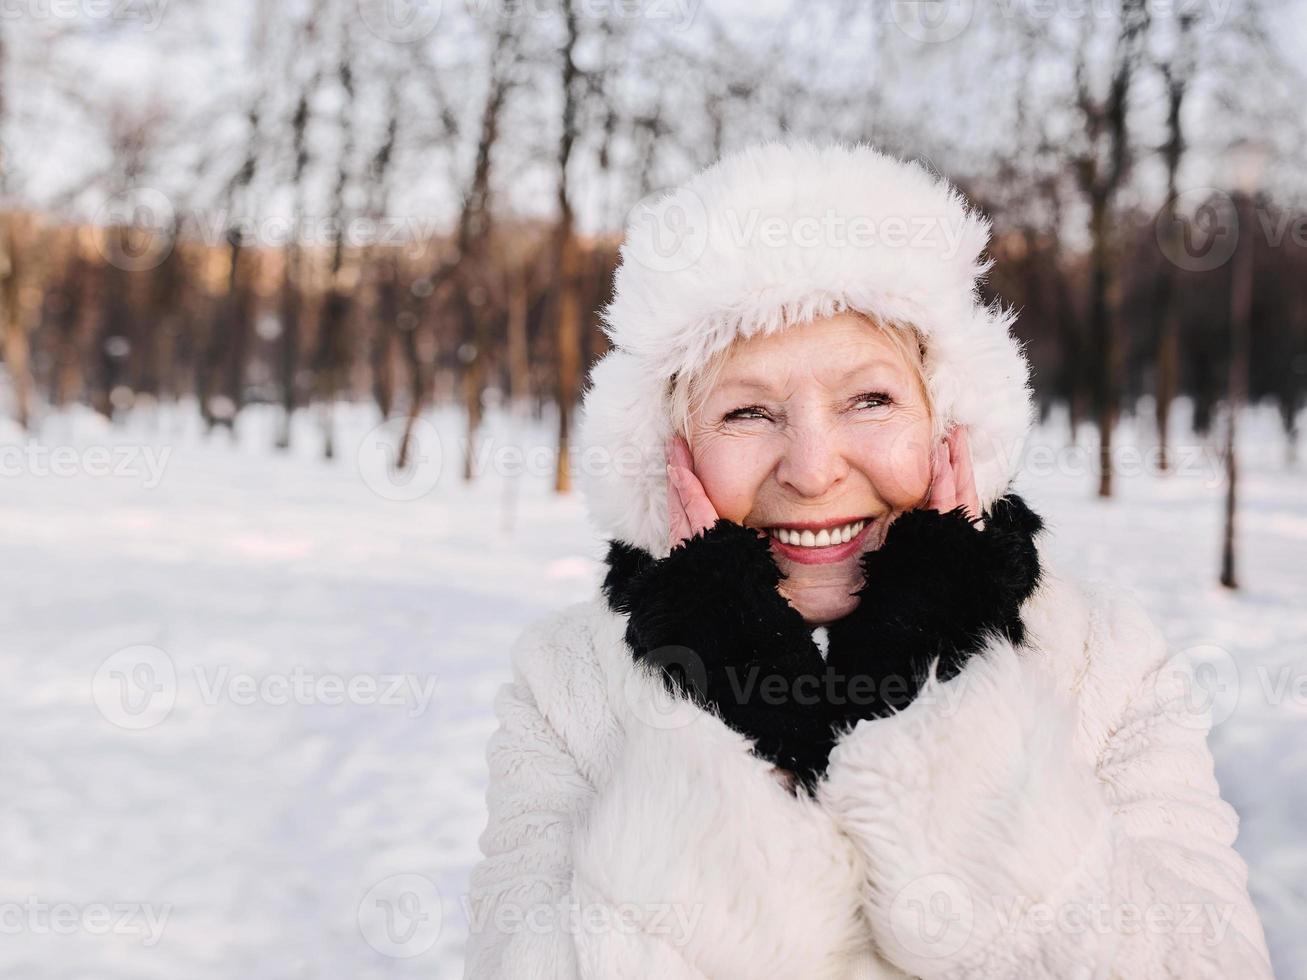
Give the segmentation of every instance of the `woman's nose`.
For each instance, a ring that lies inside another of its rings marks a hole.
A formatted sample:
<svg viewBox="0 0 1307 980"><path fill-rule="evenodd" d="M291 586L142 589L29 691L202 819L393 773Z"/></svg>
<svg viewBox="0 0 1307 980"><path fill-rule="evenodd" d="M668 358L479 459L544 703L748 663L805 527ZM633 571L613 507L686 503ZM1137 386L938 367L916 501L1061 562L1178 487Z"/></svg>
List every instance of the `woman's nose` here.
<svg viewBox="0 0 1307 980"><path fill-rule="evenodd" d="M836 435L819 427L810 427L797 432L784 449L776 469L776 477L779 483L796 494L804 497L819 498L827 494L829 490L843 480L849 469L844 449Z"/></svg>

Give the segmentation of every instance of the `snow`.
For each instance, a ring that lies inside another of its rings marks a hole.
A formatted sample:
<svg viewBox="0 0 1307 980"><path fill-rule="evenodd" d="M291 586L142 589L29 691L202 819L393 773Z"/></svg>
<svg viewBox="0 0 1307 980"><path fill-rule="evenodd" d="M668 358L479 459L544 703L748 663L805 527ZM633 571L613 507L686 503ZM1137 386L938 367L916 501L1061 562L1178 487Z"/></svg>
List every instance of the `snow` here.
<svg viewBox="0 0 1307 980"><path fill-rule="evenodd" d="M587 525L580 495L553 495L552 416L534 421L518 436L512 419L494 411L477 445L488 468L474 484L463 484L460 417L444 410L422 421L419 473L408 484L388 478L384 450L395 434L364 405L337 408L338 458L323 462L315 415L298 417L294 452L273 452L274 412L255 405L239 417L237 437L202 435L192 406L138 409L120 426L78 409L46 418L36 443L0 422L0 778L7 794L0 819L0 975L17 977L178 978L459 977L467 922L463 896L484 821L485 743L494 728L492 696L508 675L508 648L527 623L595 592L604 544ZM1281 977L1307 976L1307 855L1300 824L1307 807L1307 574L1307 477L1287 469L1273 412L1247 413L1240 532L1240 593L1217 586L1222 488L1218 457L1199 440L1187 440L1185 469L1164 480L1143 466L1119 480L1117 500L1093 498L1092 447L1069 450L1060 418L1035 435L1018 487L1053 528L1059 556L1086 576L1116 579L1138 594L1175 647L1210 662L1220 681L1212 742L1223 792L1243 818L1239 844ZM1148 449L1152 433L1125 425L1121 445ZM514 444L530 450L521 476L509 472Z"/></svg>

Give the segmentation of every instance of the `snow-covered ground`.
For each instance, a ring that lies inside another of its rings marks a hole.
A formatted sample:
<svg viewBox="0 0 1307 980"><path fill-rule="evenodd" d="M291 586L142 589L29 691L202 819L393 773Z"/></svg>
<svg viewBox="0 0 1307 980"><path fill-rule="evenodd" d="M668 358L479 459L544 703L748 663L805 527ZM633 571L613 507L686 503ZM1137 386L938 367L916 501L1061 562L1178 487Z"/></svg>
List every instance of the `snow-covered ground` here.
<svg viewBox="0 0 1307 980"><path fill-rule="evenodd" d="M0 976L39 978L458 978L467 926L463 897L484 820L484 744L493 729L492 696L508 674L507 649L528 621L594 593L604 544L586 524L580 495L553 496L550 417L515 439L509 419L493 414L480 443L486 470L474 484L461 482L461 423L454 413L435 413L422 429L424 462L410 482L390 478L383 446L394 440L366 407L342 407L337 459L321 461L315 418L302 417L292 454L272 452L273 415L255 408L242 415L235 443L221 432L205 440L191 408L139 411L117 426L78 410L44 420L37 444L0 422L0 941ZM1194 439L1181 446L1181 472L1162 480L1148 467L1152 433L1124 427L1117 500L1094 499L1093 448L1066 449L1066 426L1056 419L1033 440L1018 485L1053 528L1061 555L1087 576L1115 578L1137 592L1175 646L1210 662L1218 725L1211 736L1223 789L1244 820L1240 840L1281 978L1307 974L1307 638L1307 472L1286 470L1275 416L1269 411L1248 414L1242 488L1240 593L1217 586L1222 485L1217 455ZM523 475L511 477L513 444L528 449Z"/></svg>

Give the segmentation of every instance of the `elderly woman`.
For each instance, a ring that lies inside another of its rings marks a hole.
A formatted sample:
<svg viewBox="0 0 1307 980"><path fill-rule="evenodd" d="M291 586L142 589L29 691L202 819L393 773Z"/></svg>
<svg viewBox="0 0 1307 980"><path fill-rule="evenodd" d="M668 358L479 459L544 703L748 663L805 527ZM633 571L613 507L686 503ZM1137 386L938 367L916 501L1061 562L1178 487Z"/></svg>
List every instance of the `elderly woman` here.
<svg viewBox="0 0 1307 980"><path fill-rule="evenodd" d="M472 873L467 978L527 978L1212 977L1270 977L1266 945L1234 844L1239 820L1220 795L1206 741L1210 717L1191 706L1189 679L1136 601L1109 585L1073 582L1047 559L1044 522L1009 487L1031 419L1028 367L1006 312L976 300L989 226L942 179L866 147L759 146L723 160L632 219L604 325L614 347L593 369L584 403L582 468L590 513L609 541L602 593L532 626L513 649L514 678L498 695L482 861Z"/></svg>

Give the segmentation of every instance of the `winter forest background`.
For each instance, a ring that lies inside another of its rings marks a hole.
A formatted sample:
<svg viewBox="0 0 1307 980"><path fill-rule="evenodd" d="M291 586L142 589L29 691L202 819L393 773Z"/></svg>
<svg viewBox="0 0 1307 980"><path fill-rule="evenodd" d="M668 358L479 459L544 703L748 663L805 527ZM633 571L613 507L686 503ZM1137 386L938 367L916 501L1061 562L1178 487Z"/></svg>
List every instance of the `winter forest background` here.
<svg viewBox="0 0 1307 980"><path fill-rule="evenodd" d="M598 325L627 214L725 151L774 134L867 139L946 174L994 219L989 294L1019 307L1043 414L1018 480L1077 572L1126 584L1154 614L1177 653L1200 663L1221 787L1244 821L1239 841L1280 977L1307 977L1307 610L1307 483L1299 453L1307 379L1307 4L1300 0L827 0L818 3L728 0L5 0L0 6L0 874L0 974L25 977L458 977L469 920L463 896L484 820L485 744L512 642L528 622L595 592L603 548L573 487L575 416L586 369L606 346Z"/></svg>

